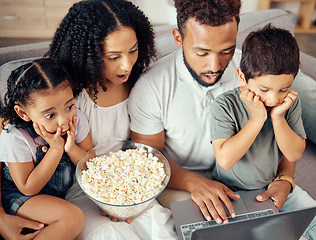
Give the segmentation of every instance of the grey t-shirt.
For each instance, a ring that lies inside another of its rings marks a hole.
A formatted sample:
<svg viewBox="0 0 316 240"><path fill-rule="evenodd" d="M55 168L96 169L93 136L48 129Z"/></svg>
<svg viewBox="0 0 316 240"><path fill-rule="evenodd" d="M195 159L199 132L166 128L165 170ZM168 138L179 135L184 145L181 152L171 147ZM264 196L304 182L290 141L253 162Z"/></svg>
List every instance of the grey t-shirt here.
<svg viewBox="0 0 316 240"><path fill-rule="evenodd" d="M282 154L277 145L270 116L268 113L268 117L263 127L250 148L247 152L231 169L227 170L220 167L217 162L213 173L213 177L222 182L233 190L244 189L250 190L265 187L275 178L279 163L282 157ZM216 98L211 106L211 112L210 116L211 126L211 141L218 139L224 138L228 139L238 133L245 125L249 119L250 114L245 104L241 98L239 89L236 88L223 94ZM291 129L301 137L306 138L301 117L301 109L299 97L297 98L293 105L285 114L285 118Z"/></svg>
<svg viewBox="0 0 316 240"><path fill-rule="evenodd" d="M147 72L142 75L133 88L129 97L128 108L131 120L131 130L137 133L145 135L152 135L165 131L165 140L164 155L168 158L174 161L183 167L190 170L212 170L215 165L215 159L212 147L210 143L209 109L214 99L221 94L240 85L236 71L236 68L240 61L241 51L236 49L234 56L227 67L221 79L217 83L212 86L206 87L200 85L191 75L184 63L182 49L179 49L156 62Z"/></svg>

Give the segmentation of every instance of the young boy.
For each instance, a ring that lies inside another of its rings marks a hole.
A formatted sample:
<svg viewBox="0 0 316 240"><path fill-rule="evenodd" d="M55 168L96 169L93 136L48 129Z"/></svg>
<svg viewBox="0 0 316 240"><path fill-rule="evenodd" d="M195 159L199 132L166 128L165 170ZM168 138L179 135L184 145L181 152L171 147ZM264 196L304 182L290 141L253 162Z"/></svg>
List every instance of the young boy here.
<svg viewBox="0 0 316 240"><path fill-rule="evenodd" d="M301 118L301 107L297 92L290 88L299 68L299 49L296 41L289 31L267 25L263 29L250 33L243 44L241 64L237 71L240 80L241 86L225 93L215 99L211 107L211 139L217 163L213 173L214 178L224 183L233 190L244 189L249 190L267 187L274 179L278 179L277 172L278 166L282 159L294 162L301 158L305 148L305 141L306 137ZM293 190L295 186L294 181L289 177L281 176L282 180L288 180Z"/></svg>

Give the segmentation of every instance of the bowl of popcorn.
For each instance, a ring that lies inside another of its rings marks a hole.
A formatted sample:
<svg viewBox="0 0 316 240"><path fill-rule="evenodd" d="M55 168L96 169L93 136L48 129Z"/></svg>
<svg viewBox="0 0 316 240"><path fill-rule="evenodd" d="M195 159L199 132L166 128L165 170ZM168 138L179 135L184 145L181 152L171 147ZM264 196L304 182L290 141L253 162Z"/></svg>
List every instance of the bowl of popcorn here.
<svg viewBox="0 0 316 240"><path fill-rule="evenodd" d="M150 207L151 202L165 189L169 181L171 171L168 161L161 152L154 148L147 145L130 141L115 141L97 146L86 153L76 166L76 178L79 185L92 201L105 211L110 218L115 217L119 220L125 220L128 218L134 218Z"/></svg>

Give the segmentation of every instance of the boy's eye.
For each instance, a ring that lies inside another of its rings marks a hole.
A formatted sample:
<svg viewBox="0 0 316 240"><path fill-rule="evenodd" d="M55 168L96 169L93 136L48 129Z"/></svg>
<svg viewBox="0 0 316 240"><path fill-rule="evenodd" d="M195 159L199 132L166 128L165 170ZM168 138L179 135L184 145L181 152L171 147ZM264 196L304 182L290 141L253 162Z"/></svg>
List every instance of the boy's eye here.
<svg viewBox="0 0 316 240"><path fill-rule="evenodd" d="M53 118L55 114L49 114L45 115L45 118L49 119Z"/></svg>
<svg viewBox="0 0 316 240"><path fill-rule="evenodd" d="M283 89L279 91L283 93L288 92L288 89Z"/></svg>
<svg viewBox="0 0 316 240"><path fill-rule="evenodd" d="M69 111L73 109L72 108L74 107L74 104L71 104L71 105L67 107L68 112Z"/></svg>
<svg viewBox="0 0 316 240"><path fill-rule="evenodd" d="M264 92L268 92L268 90L266 89L260 89L260 91Z"/></svg>

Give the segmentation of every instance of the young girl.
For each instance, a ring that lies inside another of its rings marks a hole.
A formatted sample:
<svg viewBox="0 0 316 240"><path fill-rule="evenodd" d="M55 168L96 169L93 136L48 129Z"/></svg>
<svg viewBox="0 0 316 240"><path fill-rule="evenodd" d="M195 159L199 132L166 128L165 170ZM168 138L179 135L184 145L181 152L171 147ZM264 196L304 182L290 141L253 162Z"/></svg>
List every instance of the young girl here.
<svg viewBox="0 0 316 240"><path fill-rule="evenodd" d="M117 140L125 140L130 138L130 123L127 108L127 104L130 91L141 73L145 71L154 59L154 33L146 16L134 5L130 1L120 0L88 0L76 3L70 8L68 13L62 21L54 36L48 55L66 67L74 82L74 92L80 94L76 99L76 104L85 114L89 120L91 137L94 146ZM152 207L131 222L131 218L126 221L130 224L112 222L109 218L101 216L101 212L96 205L89 200L86 195L80 194L79 185L75 185L67 194L66 199L80 207L85 212L86 224L78 239L157 239L177 239L173 230L170 210L161 207L156 200Z"/></svg>
<svg viewBox="0 0 316 240"><path fill-rule="evenodd" d="M40 59L24 65L13 71L8 79L7 90L4 107L1 111L1 116L5 122L10 123L2 126L3 130L0 136L0 161L4 162L1 175L3 207L7 213L38 221L45 224L44 228L39 232L35 239L74 239L80 232L84 225L84 215L78 207L64 200L67 190L72 186L75 166L86 151L93 147L89 134L89 128L88 121L80 110L76 111L74 98L68 73L51 59Z"/></svg>

